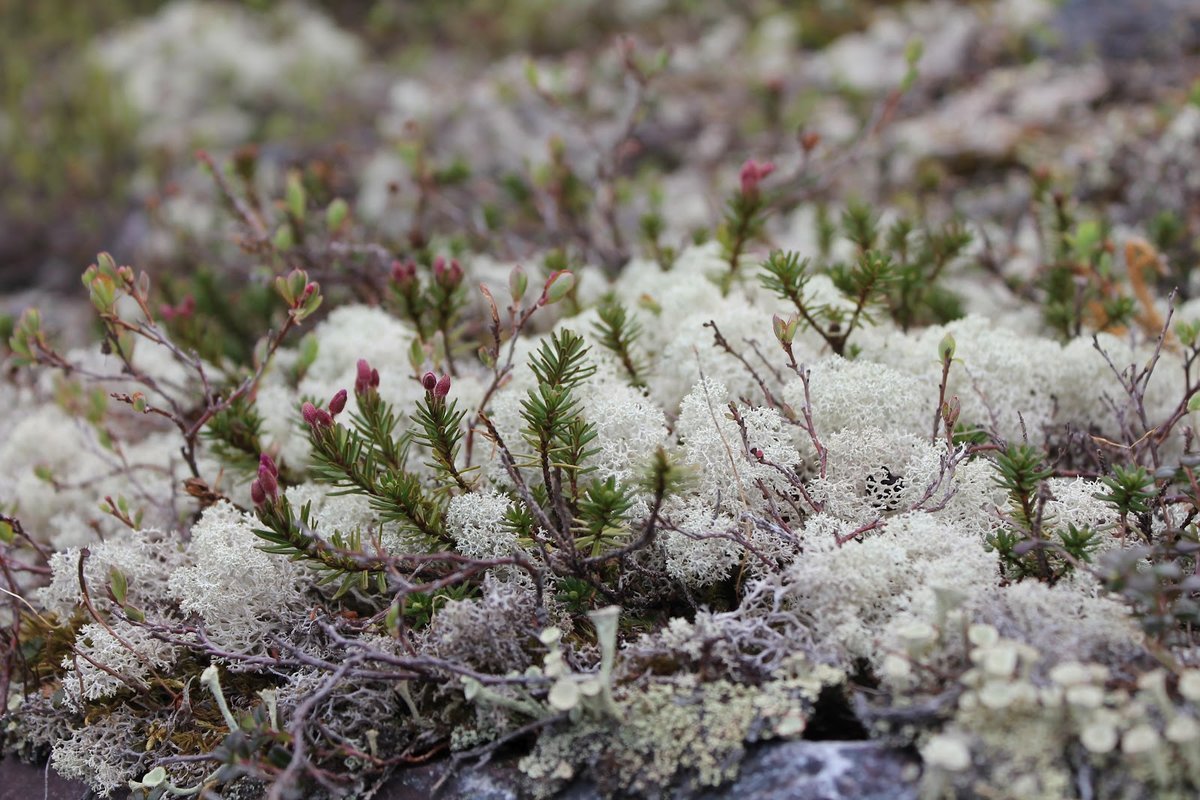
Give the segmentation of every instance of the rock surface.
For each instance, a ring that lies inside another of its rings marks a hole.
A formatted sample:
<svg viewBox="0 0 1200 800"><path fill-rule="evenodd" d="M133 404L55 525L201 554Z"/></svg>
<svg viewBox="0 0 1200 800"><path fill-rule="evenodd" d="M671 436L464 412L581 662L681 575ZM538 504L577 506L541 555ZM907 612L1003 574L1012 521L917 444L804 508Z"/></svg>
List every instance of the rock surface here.
<svg viewBox="0 0 1200 800"><path fill-rule="evenodd" d="M678 800L721 800L726 797L747 800L903 800L915 798L919 766L914 756L873 742L789 741L765 744L750 751L743 762L740 777L733 784L717 789L678 789L671 795ZM477 770L465 770L445 783L439 794L433 795L433 788L442 777L444 765L434 765L405 772L392 781L378 796L381 800L422 800L434 796L445 798L468 797L484 800L518 800L525 797L521 776L511 763L502 762ZM573 784L560 797L564 800L597 800L601 796L591 784Z"/></svg>
<svg viewBox="0 0 1200 800"><path fill-rule="evenodd" d="M915 800L919 768L917 759L909 753L870 742L790 741L766 743L751 750L743 761L740 778L731 785L717 789L679 789L671 796L679 800L780 800ZM527 785L512 761L498 761L479 769L464 768L435 791L447 768L443 762L412 769L395 776L376 796L376 800L417 800L467 798L474 800L519 800L529 796ZM62 779L52 770L7 758L0 760L0 800L28 800L42 796L49 800L76 800L86 795L88 790L80 784ZM559 796L564 800L598 800L601 796L591 784L575 784Z"/></svg>

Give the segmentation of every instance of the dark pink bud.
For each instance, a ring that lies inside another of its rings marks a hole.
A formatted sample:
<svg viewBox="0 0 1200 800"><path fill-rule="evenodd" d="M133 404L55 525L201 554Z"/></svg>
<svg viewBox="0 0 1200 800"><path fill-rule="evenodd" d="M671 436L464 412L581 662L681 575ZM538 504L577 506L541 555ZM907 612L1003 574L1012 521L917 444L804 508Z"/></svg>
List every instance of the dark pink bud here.
<svg viewBox="0 0 1200 800"><path fill-rule="evenodd" d="M391 269L391 275L392 279L400 289L406 289L414 284L416 277L416 264L410 261L406 263L402 263L398 260L392 262Z"/></svg>
<svg viewBox="0 0 1200 800"><path fill-rule="evenodd" d="M312 427L316 427L318 420L318 410L312 403L304 402L301 409L302 415L306 423Z"/></svg>
<svg viewBox="0 0 1200 800"><path fill-rule="evenodd" d="M437 382L433 391L434 397L441 399L446 397L450 391L451 381L449 374L444 374Z"/></svg>
<svg viewBox="0 0 1200 800"><path fill-rule="evenodd" d="M440 256L435 259L434 266L434 278L436 283L440 286L446 289L453 289L459 285L463 279L463 271L457 260L451 260L448 264L443 257Z"/></svg>
<svg viewBox="0 0 1200 800"><path fill-rule="evenodd" d="M377 369L372 369L370 379L370 383L372 388L377 388L380 384L380 377L379 373Z"/></svg>
<svg viewBox="0 0 1200 800"><path fill-rule="evenodd" d="M257 482L265 495L273 499L276 497L278 489L278 482L275 474L274 474L260 465Z"/></svg>
<svg viewBox="0 0 1200 800"><path fill-rule="evenodd" d="M188 294L181 302L176 309L176 311L180 316L189 317L195 312L196 302L194 296Z"/></svg>
<svg viewBox="0 0 1200 800"><path fill-rule="evenodd" d="M329 413L323 409L317 408L310 403L305 402L302 406L302 415L306 422L311 428L324 427L332 427L333 420Z"/></svg>
<svg viewBox="0 0 1200 800"><path fill-rule="evenodd" d="M266 501L266 494L259 480L254 480L251 485L250 490L252 500L255 506L262 506Z"/></svg>
<svg viewBox="0 0 1200 800"><path fill-rule="evenodd" d="M173 321L177 315L176 309L171 304L163 303L159 307L160 316L167 322Z"/></svg>
<svg viewBox="0 0 1200 800"><path fill-rule="evenodd" d="M272 458L267 453L262 453L260 456L260 461L259 470L261 474L265 470L274 477L278 477L278 470Z"/></svg>
<svg viewBox="0 0 1200 800"><path fill-rule="evenodd" d="M308 282L305 286L301 297L301 301L306 300L315 293L318 287L317 283L313 282Z"/></svg>
<svg viewBox="0 0 1200 800"><path fill-rule="evenodd" d="M772 173L776 166L771 162L759 162L753 159L748 159L743 165L740 172L741 193L748 198L757 198L760 182Z"/></svg>
<svg viewBox="0 0 1200 800"><path fill-rule="evenodd" d="M431 371L428 371L422 377L421 382L424 389L428 392L433 392L438 382L437 376Z"/></svg>
<svg viewBox="0 0 1200 800"><path fill-rule="evenodd" d="M348 392L344 389L340 389L330 400L328 409L331 415L335 416L344 410L348 397Z"/></svg>
<svg viewBox="0 0 1200 800"><path fill-rule="evenodd" d="M369 364L365 359L359 359L357 363L357 372L355 384L355 389L356 395L364 394L372 387L372 369Z"/></svg>

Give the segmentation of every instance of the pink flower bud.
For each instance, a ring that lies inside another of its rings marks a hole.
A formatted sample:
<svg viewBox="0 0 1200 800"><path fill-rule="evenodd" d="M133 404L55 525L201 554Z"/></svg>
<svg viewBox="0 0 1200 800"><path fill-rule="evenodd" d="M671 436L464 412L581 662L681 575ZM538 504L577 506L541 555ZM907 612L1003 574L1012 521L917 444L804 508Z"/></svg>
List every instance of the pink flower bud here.
<svg viewBox="0 0 1200 800"><path fill-rule="evenodd" d="M416 274L417 268L415 263L411 261L403 263L397 260L392 262L391 269L391 277L394 283L402 290L406 290L412 286L416 280Z"/></svg>
<svg viewBox="0 0 1200 800"><path fill-rule="evenodd" d="M260 473L266 471L274 477L278 477L278 470L272 458L267 453L262 453L260 456L260 462L259 469Z"/></svg>
<svg viewBox="0 0 1200 800"><path fill-rule="evenodd" d="M329 403L328 409L331 415L335 416L344 410L349 395L345 389L341 389L333 396Z"/></svg>
<svg viewBox="0 0 1200 800"><path fill-rule="evenodd" d="M355 389L356 395L361 395L366 393L373 387L378 385L379 381L377 371L372 369L369 364L365 359L359 359L357 363L357 373L355 383Z"/></svg>
<svg viewBox="0 0 1200 800"><path fill-rule="evenodd" d="M760 182L772 173L776 166L771 162L759 162L753 159L748 159L742 166L740 173L741 192L743 196L754 199L758 197Z"/></svg>
<svg viewBox="0 0 1200 800"><path fill-rule="evenodd" d="M434 266L434 280L440 286L449 290L456 288L463 281L463 271L457 260L451 260L448 264L444 258L440 256L435 259Z"/></svg>
<svg viewBox="0 0 1200 800"><path fill-rule="evenodd" d="M451 381L449 374L444 374L437 382L433 392L435 398L441 399L446 397L450 391Z"/></svg>
<svg viewBox="0 0 1200 800"><path fill-rule="evenodd" d="M251 498L255 506L262 506L266 501L266 494L259 480L255 479L252 483L250 488Z"/></svg>
<svg viewBox="0 0 1200 800"><path fill-rule="evenodd" d="M333 420L329 413L323 409L317 408L310 403L305 402L302 406L302 415L308 425L313 428L333 426Z"/></svg>
<svg viewBox="0 0 1200 800"><path fill-rule="evenodd" d="M437 377L431 370L422 376L421 382L424 389L428 392L433 392L437 383Z"/></svg>
<svg viewBox="0 0 1200 800"><path fill-rule="evenodd" d="M302 301L307 299L315 293L318 287L318 284L314 282L310 282L305 285L301 298Z"/></svg>
<svg viewBox="0 0 1200 800"><path fill-rule="evenodd" d="M264 494L264 495L273 499L277 496L278 486L278 482L275 474L261 466L259 467L257 482Z"/></svg>

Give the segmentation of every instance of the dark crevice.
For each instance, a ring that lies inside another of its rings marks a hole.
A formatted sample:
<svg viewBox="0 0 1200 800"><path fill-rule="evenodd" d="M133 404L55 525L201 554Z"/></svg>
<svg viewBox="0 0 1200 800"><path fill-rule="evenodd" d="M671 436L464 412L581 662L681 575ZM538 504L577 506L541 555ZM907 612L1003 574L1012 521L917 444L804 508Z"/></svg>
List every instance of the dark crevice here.
<svg viewBox="0 0 1200 800"><path fill-rule="evenodd" d="M862 741L870 738L867 730L852 709L843 686L826 686L821 691L814 705L814 709L801 739L812 741Z"/></svg>

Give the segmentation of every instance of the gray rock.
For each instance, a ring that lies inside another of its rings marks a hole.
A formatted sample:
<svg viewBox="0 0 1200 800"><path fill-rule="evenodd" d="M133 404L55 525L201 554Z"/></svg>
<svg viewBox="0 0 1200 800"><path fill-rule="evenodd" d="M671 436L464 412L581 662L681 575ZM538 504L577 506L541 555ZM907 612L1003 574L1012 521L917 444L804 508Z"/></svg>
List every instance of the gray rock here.
<svg viewBox="0 0 1200 800"><path fill-rule="evenodd" d="M739 779L730 785L716 789L676 789L670 796L676 800L782 800L908 800L917 796L916 787L920 772L918 759L908 753L873 742L789 741L765 743L751 749L742 763ZM527 784L511 762L500 762L477 769L464 768L433 793L446 768L444 763L412 769L398 775L376 795L376 800L415 800L429 798L476 798L480 800L522 800L530 795ZM601 796L594 785L579 781L558 796L563 800L598 800Z"/></svg>
<svg viewBox="0 0 1200 800"><path fill-rule="evenodd" d="M1073 55L1098 56L1109 61L1123 62L1144 60L1159 61L1172 59L1200 44L1200 4L1193 0L1066 0L1054 23L1066 52Z"/></svg>

